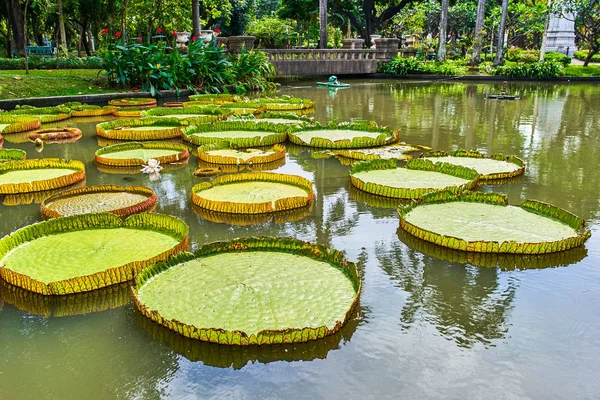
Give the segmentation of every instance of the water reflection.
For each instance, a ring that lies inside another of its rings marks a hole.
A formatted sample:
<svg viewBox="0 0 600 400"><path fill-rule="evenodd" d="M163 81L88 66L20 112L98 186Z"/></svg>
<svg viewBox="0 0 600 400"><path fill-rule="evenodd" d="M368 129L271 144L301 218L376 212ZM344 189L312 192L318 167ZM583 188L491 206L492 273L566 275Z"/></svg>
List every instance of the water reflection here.
<svg viewBox="0 0 600 400"><path fill-rule="evenodd" d="M487 346L494 345L495 340L504 338L508 331L508 318L519 283L516 277L502 274L499 270L474 267L456 263L440 263L431 258L396 242L388 247L384 244L376 246L376 255L383 269L408 295L401 313L400 322L402 329L410 330L412 326L420 321L425 320L436 328L442 336L454 341L458 346L469 348L480 342Z"/></svg>
<svg viewBox="0 0 600 400"><path fill-rule="evenodd" d="M156 323L136 312L135 318L137 326L149 334L156 341L167 346L177 353L192 361L200 361L204 364L212 367L241 369L249 363L260 363L264 364L279 361L291 362L296 361L310 361L316 359L325 359L330 351L339 349L347 342L351 340L353 334L360 322L356 312L342 329L334 334L321 339L304 343L255 346L257 345L247 346L222 345L195 340L184 337Z"/></svg>
<svg viewBox="0 0 600 400"><path fill-rule="evenodd" d="M21 310L34 315L40 315L46 317L60 317L78 315L83 315L91 313L99 312L123 306L127 304L131 301L129 287L128 283L119 284L88 292L61 296L46 296L31 292L0 280L0 301L4 300L7 303L11 304Z"/></svg>

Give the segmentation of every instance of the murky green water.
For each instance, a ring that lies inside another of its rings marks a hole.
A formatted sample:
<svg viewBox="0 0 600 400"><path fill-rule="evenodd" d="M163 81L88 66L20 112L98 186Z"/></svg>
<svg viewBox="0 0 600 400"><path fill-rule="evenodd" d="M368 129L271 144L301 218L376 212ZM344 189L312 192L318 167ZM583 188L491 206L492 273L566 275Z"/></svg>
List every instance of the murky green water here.
<svg viewBox="0 0 600 400"><path fill-rule="evenodd" d="M140 317L132 307L125 287L111 288L76 298L40 298L2 285L0 295L5 301L0 313L0 399L10 399L284 398L432 398L477 399L482 398L593 399L600 393L600 123L600 86L535 84L511 85L510 90L524 96L519 102L485 101L482 93L501 88L481 84L357 82L351 88L334 92L303 83L283 88L282 93L315 99L317 120L371 119L401 129L403 141L440 149L473 148L490 153L516 154L528 162L526 176L509 185L483 186L478 190L506 192L513 204L530 197L564 207L588 220L593 234L585 247L552 257L477 257L434 247L397 232L398 219L394 209L368 206L361 195L349 189L348 168L335 159L313 159L309 152L293 148L280 172L299 174L315 181L317 197L311 214L296 222L238 226L208 222L191 211L190 188L200 180L191 174L198 162L194 157L186 167L165 171L156 183L139 174L123 175L99 172L92 157L98 147L93 122L77 122L85 136L73 145L47 145L40 155L31 143L13 144L7 139L5 146L27 149L29 158L58 156L85 161L88 185L106 183L147 185L158 193L160 204L158 211L175 215L189 223L192 247L211 241L250 235L285 235L322 243L346 252L350 259L361 262L364 283L359 315L337 335L304 345L242 348L213 345L186 340ZM39 204L4 205L24 200L8 198L0 208L0 235L40 220ZM530 268L526 270L502 270L478 265Z"/></svg>

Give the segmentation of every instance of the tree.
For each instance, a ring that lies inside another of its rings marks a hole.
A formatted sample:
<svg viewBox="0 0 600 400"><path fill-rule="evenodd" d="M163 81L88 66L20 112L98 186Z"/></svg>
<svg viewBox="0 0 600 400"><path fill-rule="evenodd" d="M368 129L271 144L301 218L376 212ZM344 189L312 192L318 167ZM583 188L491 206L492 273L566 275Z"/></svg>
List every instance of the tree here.
<svg viewBox="0 0 600 400"><path fill-rule="evenodd" d="M596 0L565 0L563 3L563 17L567 14L575 15L574 21L575 23L575 33L580 43L585 43L589 48L588 54L584 63L584 67L587 67L593 56L600 51L600 1Z"/></svg>
<svg viewBox="0 0 600 400"><path fill-rule="evenodd" d="M497 67L504 64L504 40L506 21L507 16L508 12L508 0L502 0L502 9L501 18L498 30L497 45L496 56L493 65Z"/></svg>
<svg viewBox="0 0 600 400"><path fill-rule="evenodd" d="M327 48L327 0L320 0L319 3L320 25L320 37L319 46L322 50Z"/></svg>
<svg viewBox="0 0 600 400"><path fill-rule="evenodd" d="M63 4L62 0L57 0L58 25L59 35L59 44L66 52L67 48L66 35L65 30L63 10Z"/></svg>
<svg viewBox="0 0 600 400"><path fill-rule="evenodd" d="M447 38L448 16L448 0L442 0L441 5L441 9L439 27L439 42L438 46L437 57L438 61L443 62L446 58L446 42Z"/></svg>
<svg viewBox="0 0 600 400"><path fill-rule="evenodd" d="M23 57L26 55L25 28L25 22L22 8L19 0L6 0L5 4L7 9L9 25L12 30L12 37L14 41L14 50L18 56Z"/></svg>
<svg viewBox="0 0 600 400"><path fill-rule="evenodd" d="M484 36L483 25L484 27L485 10L486 0L478 0L478 4L476 18L476 23L473 40L473 44L471 52L471 64L475 65L479 64L482 47L483 43Z"/></svg>
<svg viewBox="0 0 600 400"><path fill-rule="evenodd" d="M422 0L330 0L329 3L331 9L349 18L352 26L359 32L364 40L367 47L372 45L370 36L376 33L386 22L390 20L402 10L410 4Z"/></svg>
<svg viewBox="0 0 600 400"><path fill-rule="evenodd" d="M192 0L192 22L193 28L192 35L198 37L200 34L201 27L200 24L200 17L199 0Z"/></svg>

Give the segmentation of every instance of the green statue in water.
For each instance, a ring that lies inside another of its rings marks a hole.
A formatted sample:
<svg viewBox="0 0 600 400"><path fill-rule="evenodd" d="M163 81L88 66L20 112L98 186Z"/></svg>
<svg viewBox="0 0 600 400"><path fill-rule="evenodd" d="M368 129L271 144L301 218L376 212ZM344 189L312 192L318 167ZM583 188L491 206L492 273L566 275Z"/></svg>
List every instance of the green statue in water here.
<svg viewBox="0 0 600 400"><path fill-rule="evenodd" d="M339 85L340 83L337 78L336 76L330 76L328 80L328 82L332 85Z"/></svg>
<svg viewBox="0 0 600 400"><path fill-rule="evenodd" d="M351 86L348 84L346 84L339 82L336 76L331 76L328 78L328 82L316 82L317 87L318 86L324 86L332 88L345 88Z"/></svg>

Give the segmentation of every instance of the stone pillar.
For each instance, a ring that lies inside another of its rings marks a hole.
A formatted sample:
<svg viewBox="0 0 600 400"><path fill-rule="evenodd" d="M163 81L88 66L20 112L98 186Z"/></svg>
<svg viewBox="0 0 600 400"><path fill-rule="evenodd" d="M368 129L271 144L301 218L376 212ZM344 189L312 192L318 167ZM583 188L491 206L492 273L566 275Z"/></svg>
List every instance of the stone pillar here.
<svg viewBox="0 0 600 400"><path fill-rule="evenodd" d="M381 57L378 53L378 58L385 58L389 59L397 57L399 51L399 47L401 40L396 38L380 38L375 40L375 47L378 52L383 52Z"/></svg>
<svg viewBox="0 0 600 400"><path fill-rule="evenodd" d="M569 49L569 55L572 55L577 49L575 43L574 15L570 13L567 13L564 18L551 14L548 29L546 45L546 51L557 51L565 54Z"/></svg>
<svg viewBox="0 0 600 400"><path fill-rule="evenodd" d="M342 49L362 49L364 44L364 39L343 39L342 42Z"/></svg>
<svg viewBox="0 0 600 400"><path fill-rule="evenodd" d="M227 43L228 49L230 53L237 54L241 53L242 49L246 49L248 52L254 48L254 43L257 37L251 36L229 36Z"/></svg>

